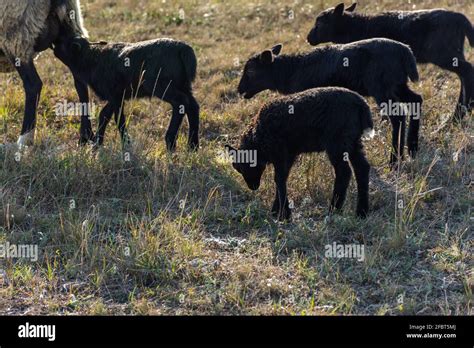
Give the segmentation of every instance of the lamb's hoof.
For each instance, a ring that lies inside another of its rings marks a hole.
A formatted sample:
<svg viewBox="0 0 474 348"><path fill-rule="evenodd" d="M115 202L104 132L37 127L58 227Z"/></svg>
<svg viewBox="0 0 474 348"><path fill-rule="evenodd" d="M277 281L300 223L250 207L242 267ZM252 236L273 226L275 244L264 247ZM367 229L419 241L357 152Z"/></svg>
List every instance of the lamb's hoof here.
<svg viewBox="0 0 474 348"><path fill-rule="evenodd" d="M273 212L273 214L277 219L278 221L283 222L287 222L291 221L291 210L288 208L278 212Z"/></svg>
<svg viewBox="0 0 474 348"><path fill-rule="evenodd" d="M399 165L398 161L394 161L396 162L390 162L389 165L389 170L392 172L396 172L398 170L399 166Z"/></svg>
<svg viewBox="0 0 474 348"><path fill-rule="evenodd" d="M454 124L460 124L464 118L465 118L466 114L470 113L470 111L466 106L459 104L456 108L453 115L452 119Z"/></svg>
<svg viewBox="0 0 474 348"><path fill-rule="evenodd" d="M134 153L133 144L129 138L127 138L127 140L122 143L122 150L123 158L124 162L129 163L133 163L137 162L137 158L135 154Z"/></svg>
<svg viewBox="0 0 474 348"><path fill-rule="evenodd" d="M167 147L167 151L170 153L174 153L176 150L176 144L171 144L167 142L166 147Z"/></svg>
<svg viewBox="0 0 474 348"><path fill-rule="evenodd" d="M409 156L413 159L415 158L418 152L418 144L412 144L408 146Z"/></svg>
<svg viewBox="0 0 474 348"><path fill-rule="evenodd" d="M122 150L124 153L127 152L131 152L133 149L133 142L129 139L131 138L127 138L126 140L122 142Z"/></svg>
<svg viewBox="0 0 474 348"><path fill-rule="evenodd" d="M394 156L390 159L389 166L390 171L397 171L401 166L402 160L397 157L398 156Z"/></svg>
<svg viewBox="0 0 474 348"><path fill-rule="evenodd" d="M197 152L199 149L199 143L192 143L188 144L188 147L189 151L193 152Z"/></svg>
<svg viewBox="0 0 474 348"><path fill-rule="evenodd" d="M94 134L92 134L87 136L81 135L81 136L79 140L78 145L82 147L88 145L93 144L96 142L96 138Z"/></svg>
<svg viewBox="0 0 474 348"><path fill-rule="evenodd" d="M356 215L360 218L362 219L366 219L368 215L368 208L362 208L358 207L356 211Z"/></svg>

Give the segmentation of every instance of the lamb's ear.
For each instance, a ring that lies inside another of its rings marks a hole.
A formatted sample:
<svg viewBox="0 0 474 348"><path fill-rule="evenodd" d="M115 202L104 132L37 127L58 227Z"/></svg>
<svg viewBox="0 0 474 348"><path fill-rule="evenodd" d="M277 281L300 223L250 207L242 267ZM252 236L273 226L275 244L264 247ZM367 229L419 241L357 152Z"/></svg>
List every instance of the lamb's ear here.
<svg viewBox="0 0 474 348"><path fill-rule="evenodd" d="M334 10L334 14L338 16L342 16L344 11L344 3L341 3L337 5Z"/></svg>
<svg viewBox="0 0 474 348"><path fill-rule="evenodd" d="M260 58L261 62L262 62L265 64L270 64L274 62L274 56L271 50L265 50L265 51L261 53Z"/></svg>
<svg viewBox="0 0 474 348"><path fill-rule="evenodd" d="M357 5L357 2L354 3L349 7L344 10L347 12L352 12L356 9Z"/></svg>
<svg viewBox="0 0 474 348"><path fill-rule="evenodd" d="M273 47L272 48L271 50L274 55L277 56L280 54L283 46L282 44L278 44Z"/></svg>

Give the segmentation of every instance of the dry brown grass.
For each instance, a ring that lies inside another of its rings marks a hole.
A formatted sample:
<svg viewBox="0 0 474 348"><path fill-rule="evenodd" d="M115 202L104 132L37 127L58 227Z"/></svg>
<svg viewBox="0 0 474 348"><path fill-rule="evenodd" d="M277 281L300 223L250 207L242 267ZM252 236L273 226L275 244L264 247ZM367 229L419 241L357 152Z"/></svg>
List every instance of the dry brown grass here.
<svg viewBox="0 0 474 348"><path fill-rule="evenodd" d="M84 0L85 21L93 39L133 41L168 36L191 42L199 58L199 77L194 87L202 107L202 149L197 155L185 152L185 130L181 132L179 152L171 157L164 149L164 134L169 118L170 108L157 100L129 103L135 158L131 164L123 161L115 128L109 127L108 144L97 157L87 149L77 148L78 120L55 117L53 110L57 101L76 101L71 76L49 51L36 61L45 86L38 118L38 146L27 151L19 163L6 154L0 155L0 200L2 207L26 208L30 215L0 229L0 242L38 244L42 255L37 263L0 259L0 314L472 314L473 266L472 203L472 119L462 126L455 126L448 120L456 102L459 86L455 76L432 66L421 67L422 82L412 86L426 98L420 156L414 161L407 161L398 173L387 171L388 127L376 117L377 139L367 144L368 157L374 168L371 184L371 214L365 222L354 218L354 184L344 213L328 224L324 220L332 184L332 171L323 155L303 156L291 174L289 195L296 205L293 223L277 224L268 213L274 188L270 169L258 194L250 194L242 181L228 165L219 162L217 155L223 144L236 138L261 104L275 96L266 92L250 101L240 100L235 92L243 62L251 54L281 41L287 53L311 49L304 41L318 11L334 4L329 1L206 1ZM17 74L1 75L0 115L4 142L14 141L19 133L23 108L23 91ZM440 0L403 2L386 0L373 2L361 1L359 11L445 7L462 12L474 21L474 4L467 0ZM367 252L365 261L325 258L324 246L333 243L364 243ZM395 195L404 199L405 208L395 211ZM473 49L466 49L470 62L474 62ZM185 21L179 20L179 10L184 9ZM289 20L289 11L295 11L295 20ZM71 199L77 206L70 210Z"/></svg>

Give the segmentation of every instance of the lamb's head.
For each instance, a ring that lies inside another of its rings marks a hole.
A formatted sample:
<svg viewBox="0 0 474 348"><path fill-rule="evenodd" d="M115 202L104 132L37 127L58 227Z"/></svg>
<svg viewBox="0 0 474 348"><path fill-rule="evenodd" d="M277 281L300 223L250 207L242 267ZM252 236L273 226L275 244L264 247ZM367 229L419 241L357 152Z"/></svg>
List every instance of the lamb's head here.
<svg viewBox="0 0 474 348"><path fill-rule="evenodd" d="M275 57L279 55L283 46L279 44L272 48L255 55L248 60L245 66L241 80L238 87L238 93L242 95L245 99L249 99L261 92L265 90L274 88L272 65L274 63Z"/></svg>
<svg viewBox="0 0 474 348"><path fill-rule="evenodd" d="M86 38L78 37L74 37L76 38L64 39L64 38L59 40L54 43L53 48L55 56L68 66L74 66L81 58L82 53L91 45Z"/></svg>
<svg viewBox="0 0 474 348"><path fill-rule="evenodd" d="M258 158L258 149L248 149L241 145L240 149L237 149L229 145L225 146L227 152L229 156L232 160L232 164L235 170L239 172L243 177L247 185L250 189L254 191L259 189L261 181L261 178L264 172L266 167L266 163Z"/></svg>
<svg viewBox="0 0 474 348"><path fill-rule="evenodd" d="M314 27L311 30L308 35L307 40L310 45L315 46L319 44L328 42L341 43L345 35L344 31L344 27L341 23L344 17L355 10L357 3L352 4L351 6L345 9L344 4L342 3L333 8L330 8L322 12L317 16Z"/></svg>

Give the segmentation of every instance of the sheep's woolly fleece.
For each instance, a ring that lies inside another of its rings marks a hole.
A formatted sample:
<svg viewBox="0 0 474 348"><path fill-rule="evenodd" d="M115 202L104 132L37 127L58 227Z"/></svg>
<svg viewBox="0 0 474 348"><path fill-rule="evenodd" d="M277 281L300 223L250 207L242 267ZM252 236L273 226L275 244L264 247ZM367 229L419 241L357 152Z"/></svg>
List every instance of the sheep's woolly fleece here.
<svg viewBox="0 0 474 348"><path fill-rule="evenodd" d="M34 45L41 32L46 28L48 15L51 9L51 0L2 0L0 3L0 70L12 70L7 68L7 57L10 62L19 59L22 61L29 61L35 57ZM58 7L57 12L60 19L69 22L68 24L81 36L87 36L87 32L82 25L82 16L80 8L79 0L65 0L62 6ZM75 15L72 19L67 15L70 11L74 11Z"/></svg>

